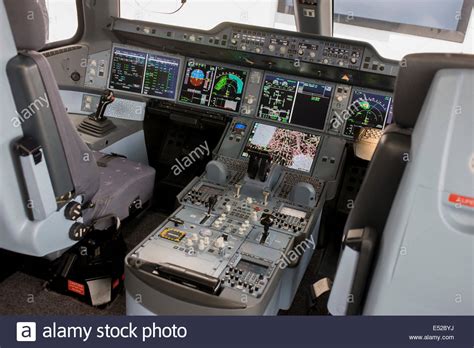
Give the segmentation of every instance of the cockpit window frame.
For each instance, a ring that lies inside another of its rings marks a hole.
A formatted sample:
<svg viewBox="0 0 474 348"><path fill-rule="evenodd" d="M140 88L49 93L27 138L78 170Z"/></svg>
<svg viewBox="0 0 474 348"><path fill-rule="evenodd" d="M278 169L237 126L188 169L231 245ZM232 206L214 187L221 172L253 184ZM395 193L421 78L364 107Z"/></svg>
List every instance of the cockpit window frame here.
<svg viewBox="0 0 474 348"><path fill-rule="evenodd" d="M64 46L74 44L78 42L82 39L84 32L84 19L83 0L75 0L76 4L77 15L78 25L76 33L72 37L67 39L50 42L49 41L41 51L49 50L55 48Z"/></svg>
<svg viewBox="0 0 474 348"><path fill-rule="evenodd" d="M381 30L431 38L459 43L463 43L464 41L472 11L472 0L464 0L461 10L460 17L456 30L449 30L409 24L405 24L386 21L359 17L351 17L350 21L345 14L340 14L334 13L334 22L344 24Z"/></svg>
<svg viewBox="0 0 474 348"><path fill-rule="evenodd" d="M348 16L342 13L334 13L333 20L337 23L386 31L407 34L421 37L425 37L460 43L464 42L473 6L472 0L463 0L463 4L461 9L460 18L456 30L449 30L409 24L404 24L386 21L353 16ZM294 15L294 7L285 0L279 0L277 12L284 14Z"/></svg>

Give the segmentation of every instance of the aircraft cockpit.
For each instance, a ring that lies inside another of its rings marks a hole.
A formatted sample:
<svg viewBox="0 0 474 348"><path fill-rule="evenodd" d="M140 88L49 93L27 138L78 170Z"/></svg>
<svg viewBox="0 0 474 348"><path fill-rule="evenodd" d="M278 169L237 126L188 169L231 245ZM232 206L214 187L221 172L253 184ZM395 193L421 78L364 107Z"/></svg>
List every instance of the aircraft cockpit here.
<svg viewBox="0 0 474 348"><path fill-rule="evenodd" d="M415 11L398 18L405 5L361 0L364 12L350 0L285 1L273 0L254 2L106 0L4 0L0 1L2 113L1 159L0 260L9 267L0 272L0 312L20 314L30 311L39 314L80 314L175 315L473 315L472 248L474 225L474 167L472 95L474 77L472 3L468 0L439 4L440 9L462 13L453 25L425 1L413 1ZM38 305L25 308L20 299L4 298L1 292L10 293L29 282L45 303L64 303L54 312ZM452 300L458 293L463 295L463 303ZM340 16L355 10L352 20Z"/></svg>

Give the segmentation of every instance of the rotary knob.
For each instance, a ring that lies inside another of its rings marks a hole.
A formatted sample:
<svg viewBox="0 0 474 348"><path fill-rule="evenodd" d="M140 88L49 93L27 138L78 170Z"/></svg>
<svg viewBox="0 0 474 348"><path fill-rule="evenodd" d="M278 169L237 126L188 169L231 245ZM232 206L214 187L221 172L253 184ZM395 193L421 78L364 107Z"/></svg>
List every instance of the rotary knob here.
<svg viewBox="0 0 474 348"><path fill-rule="evenodd" d="M215 247L219 249L224 248L225 244L224 238L223 237L219 237L215 240L214 245Z"/></svg>
<svg viewBox="0 0 474 348"><path fill-rule="evenodd" d="M205 249L206 245L203 239L200 239L198 244L198 248L201 252L202 251Z"/></svg>

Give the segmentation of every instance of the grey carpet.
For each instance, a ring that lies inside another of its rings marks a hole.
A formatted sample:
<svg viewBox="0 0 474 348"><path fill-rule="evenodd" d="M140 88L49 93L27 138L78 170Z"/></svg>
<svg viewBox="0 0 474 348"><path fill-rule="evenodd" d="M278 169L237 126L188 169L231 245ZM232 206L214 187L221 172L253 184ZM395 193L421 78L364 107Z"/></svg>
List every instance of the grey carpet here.
<svg viewBox="0 0 474 348"><path fill-rule="evenodd" d="M15 272L0 283L0 315L125 315L125 297L123 292L109 305L103 309L96 308L83 303L73 298L50 291L43 288L44 280L32 276L21 272ZM129 250L135 246L154 230L167 216L153 212L146 212L141 218L132 220L122 226L122 230L126 244Z"/></svg>

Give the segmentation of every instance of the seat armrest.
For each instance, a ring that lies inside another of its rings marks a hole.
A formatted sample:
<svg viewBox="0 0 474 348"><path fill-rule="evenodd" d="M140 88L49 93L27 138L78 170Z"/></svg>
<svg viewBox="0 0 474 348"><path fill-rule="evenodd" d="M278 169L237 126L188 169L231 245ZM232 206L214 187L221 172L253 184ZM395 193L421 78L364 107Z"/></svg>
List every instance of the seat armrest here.
<svg viewBox="0 0 474 348"><path fill-rule="evenodd" d="M28 195L26 205L32 212L33 220L44 220L51 214L57 210L57 204L48 169L42 147L31 137L24 137L18 141L16 145L19 157L24 180Z"/></svg>
<svg viewBox="0 0 474 348"><path fill-rule="evenodd" d="M328 303L329 312L334 315L354 315L361 314L370 278L371 271L373 267L373 261L378 240L378 235L374 228L366 227L365 228L349 230L343 241L343 246L342 255L340 260Z"/></svg>

